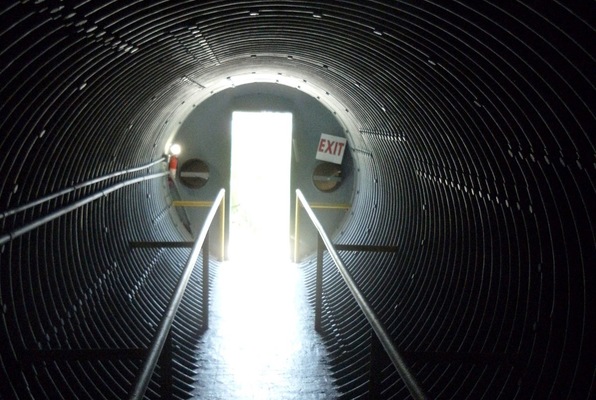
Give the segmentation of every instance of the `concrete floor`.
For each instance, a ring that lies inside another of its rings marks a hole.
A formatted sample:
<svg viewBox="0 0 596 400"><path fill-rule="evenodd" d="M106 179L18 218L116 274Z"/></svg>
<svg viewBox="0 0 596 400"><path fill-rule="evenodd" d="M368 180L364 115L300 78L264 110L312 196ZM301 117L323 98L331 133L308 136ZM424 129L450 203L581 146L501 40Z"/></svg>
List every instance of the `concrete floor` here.
<svg viewBox="0 0 596 400"><path fill-rule="evenodd" d="M302 271L294 264L286 261L263 264L263 257L252 257L248 255L241 261L231 261L220 264L215 274L211 304L210 327L202 338L199 350L201 367L198 371L195 398L200 399L284 400L289 399L311 400L318 399L337 399L338 395L329 372L327 355L321 339L314 330L314 318L311 306L307 303Z"/></svg>

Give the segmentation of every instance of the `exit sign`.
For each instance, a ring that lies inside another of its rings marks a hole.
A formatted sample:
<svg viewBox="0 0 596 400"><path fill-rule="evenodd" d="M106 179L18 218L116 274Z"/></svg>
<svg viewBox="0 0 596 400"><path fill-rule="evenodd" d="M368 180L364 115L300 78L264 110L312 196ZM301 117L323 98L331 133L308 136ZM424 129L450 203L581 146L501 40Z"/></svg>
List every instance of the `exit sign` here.
<svg viewBox="0 0 596 400"><path fill-rule="evenodd" d="M346 138L328 135L323 133L321 135L316 154L316 159L333 163L337 164L341 164L345 151L347 140Z"/></svg>

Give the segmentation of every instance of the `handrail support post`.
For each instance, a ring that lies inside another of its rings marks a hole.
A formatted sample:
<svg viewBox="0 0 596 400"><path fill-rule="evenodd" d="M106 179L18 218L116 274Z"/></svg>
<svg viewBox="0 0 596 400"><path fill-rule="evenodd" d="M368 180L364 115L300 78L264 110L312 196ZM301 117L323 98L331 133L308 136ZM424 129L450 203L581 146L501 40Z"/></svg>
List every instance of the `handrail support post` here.
<svg viewBox="0 0 596 400"><path fill-rule="evenodd" d="M322 304L323 282L323 254L325 247L324 243L320 234L317 234L317 256L316 273L315 308L315 329L318 333L322 331Z"/></svg>
<svg viewBox="0 0 596 400"><path fill-rule="evenodd" d="M205 237L202 247L202 255L203 253L202 262L202 303L203 307L202 322L202 326L201 328L203 332L207 330L209 326L209 278L210 273L209 268L209 232Z"/></svg>
<svg viewBox="0 0 596 400"><path fill-rule="evenodd" d="M224 191L220 205L219 209L220 215L220 224L221 234L220 238L221 242L221 248L220 261L225 261L226 257L226 245L225 240L226 216L225 218L226 210L226 200L225 193Z"/></svg>

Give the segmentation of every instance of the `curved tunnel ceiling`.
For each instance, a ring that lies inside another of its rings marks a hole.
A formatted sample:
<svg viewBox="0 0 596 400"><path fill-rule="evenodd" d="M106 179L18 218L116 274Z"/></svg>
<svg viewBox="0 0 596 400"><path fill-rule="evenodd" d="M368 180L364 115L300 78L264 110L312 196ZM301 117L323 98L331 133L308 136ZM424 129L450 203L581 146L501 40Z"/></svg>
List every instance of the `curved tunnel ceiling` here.
<svg viewBox="0 0 596 400"><path fill-rule="evenodd" d="M334 112L345 127L359 175L350 220L336 240L347 243L387 244L399 247L398 254L344 255L347 262L427 391L436 398L588 398L594 394L594 277L595 247L594 46L594 2L292 1L4 1L0 9L0 133L0 199L3 242L0 265L2 365L3 397L47 396L59 392L121 398L134 374L133 364L90 366L75 384L67 375L80 376L76 365L59 370L54 364L17 373L23 349L67 347L98 342L114 346L147 342L157 318L154 312L168 300L152 270L170 276L164 258L182 262L182 253L131 254L125 243L132 238L181 238L170 217L165 184L157 179L124 189L57 221L17 237L18 227L124 178L116 177L13 216L6 211L89 179L159 160L179 121L207 96L235 85L257 81L278 81L310 94ZM328 264L326 332L337 381L347 399L367 395L368 327ZM384 398L406 398L405 390L392 368L385 368L382 376ZM111 333L97 340L85 326L103 327ZM86 311L115 307L115 320Z"/></svg>

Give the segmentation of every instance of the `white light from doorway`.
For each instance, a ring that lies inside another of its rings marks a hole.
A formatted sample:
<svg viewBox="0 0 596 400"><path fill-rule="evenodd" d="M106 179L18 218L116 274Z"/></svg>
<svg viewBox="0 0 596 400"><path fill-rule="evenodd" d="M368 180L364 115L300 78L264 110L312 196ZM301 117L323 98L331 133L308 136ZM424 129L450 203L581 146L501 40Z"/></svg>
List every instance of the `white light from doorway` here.
<svg viewBox="0 0 596 400"><path fill-rule="evenodd" d="M229 255L230 259L254 259L264 257L289 258L290 179L292 124L292 113L283 112L243 112L237 111L232 114L232 134L231 179L230 185L231 195L230 235Z"/></svg>

